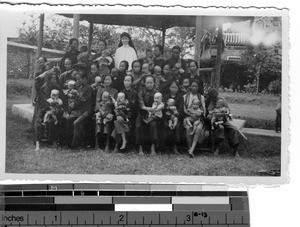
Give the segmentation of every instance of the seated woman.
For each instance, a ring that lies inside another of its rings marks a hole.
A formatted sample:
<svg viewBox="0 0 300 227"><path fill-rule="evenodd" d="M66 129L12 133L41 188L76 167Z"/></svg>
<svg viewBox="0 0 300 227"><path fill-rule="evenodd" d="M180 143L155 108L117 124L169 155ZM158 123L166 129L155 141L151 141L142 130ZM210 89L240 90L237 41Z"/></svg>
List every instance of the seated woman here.
<svg viewBox="0 0 300 227"><path fill-rule="evenodd" d="M85 143L87 138L86 135L89 128L85 127L86 124L92 113L92 94L93 92L91 86L87 84L88 75L86 70L84 66L78 64L75 66L75 70L77 89L78 94L75 100L74 106L71 111L67 119L67 126L66 124L67 132L67 143L71 149L75 149L81 146Z"/></svg>
<svg viewBox="0 0 300 227"><path fill-rule="evenodd" d="M177 81L173 81L169 87L169 90L164 97L164 101L166 104L166 106L164 114L164 137L165 143L168 142L172 147L173 145L173 152L178 155L178 151L177 146L180 142L180 129L182 120L183 110L183 97L179 89L179 85ZM172 102L174 99L174 106L172 107ZM168 99L169 101L171 103L168 103ZM176 110L177 112L179 114L176 114ZM175 118L172 117L173 114ZM171 121L171 126L170 123L170 119ZM176 119L177 117L177 121L176 123Z"/></svg>
<svg viewBox="0 0 300 227"><path fill-rule="evenodd" d="M114 123L115 129L113 133L112 134L116 139L116 144L114 150L116 152L118 151L120 144L120 135L131 132L133 132L136 118L137 110L137 93L136 91L132 89L131 85L133 80L132 76L128 75L126 75L124 81L124 87L126 88L121 91L125 95L125 99L128 100L128 110L126 114L126 118L128 119L128 122L124 120L125 119L121 116L116 115L116 119ZM126 134L125 141L126 141L124 144L124 139L123 137L123 142L124 146L121 147L121 150L125 150L128 137L130 141L131 137L127 135Z"/></svg>
<svg viewBox="0 0 300 227"><path fill-rule="evenodd" d="M44 117L49 107L49 103L46 101L50 98L50 94L53 89L58 90L62 94L60 86L58 84L57 75L52 68L51 70L45 72L35 78L36 100L36 104L35 108L37 108L37 112L34 120L35 122L35 133L36 137L35 138L36 146L35 150L40 150L40 142L42 139L46 139L51 142L52 142L54 147L58 146L57 145L57 141L59 137L59 133L61 128L61 124L59 124L62 116L63 112L57 116L58 124L55 124L55 119L51 118L45 128L43 125Z"/></svg>
<svg viewBox="0 0 300 227"><path fill-rule="evenodd" d="M156 152L155 147L158 140L158 131L157 129L158 123L156 119L151 122L152 123L147 124L143 121L148 115L149 112L153 111L152 106L152 105L154 101L154 95L157 91L155 87L155 80L153 76L149 75L145 78L145 88L141 89L138 94L139 108L138 117L137 115L136 124L136 144L138 145L139 153L139 154L143 155L144 154L142 145L143 146L146 142L146 137L145 132L149 132L146 134L148 134L147 138L149 138L151 143L151 154L155 156Z"/></svg>
<svg viewBox="0 0 300 227"><path fill-rule="evenodd" d="M234 154L237 158L239 156L238 152L239 138L239 133L236 127L230 124L226 118L224 118L224 123L215 128L214 133L215 143L216 149L214 152L215 156L219 154L220 143L227 137L230 146L233 148ZM207 110L208 112L214 110L219 102L225 102L227 107L228 107L228 105L223 97L219 96L219 95L216 89L212 88L208 91L207 106ZM220 108L223 108L222 104L221 106L220 104Z"/></svg>
<svg viewBox="0 0 300 227"><path fill-rule="evenodd" d="M102 101L102 96L104 92L108 92L110 96L114 99L116 99L118 92L117 90L111 87L112 85L112 79L109 75L105 77L104 82L104 87L99 89L97 92L96 98L95 111L97 113L100 108L100 104ZM108 152L109 150L109 141L111 134L113 130L113 121L111 121L104 125L96 124L95 135L96 139L95 144L95 149L97 149L99 148L98 137L98 133L101 133L106 134L106 140L105 151Z"/></svg>
<svg viewBox="0 0 300 227"><path fill-rule="evenodd" d="M195 117L194 114L195 113L191 113L188 111L192 106L194 98L200 101L200 109L203 111L201 116L205 116L206 111L205 108L205 103L204 98L199 92L199 84L198 86L199 81L197 80L192 80L191 82L190 91L189 91L183 96L184 100L184 112L186 115L186 117ZM203 131L203 121L201 120L197 126L195 128L193 134L191 134L190 127L191 126L187 124L183 124L186 130L186 137L189 148L189 154L192 159L194 156L194 150L198 142L201 143L203 142L203 136L204 138Z"/></svg>

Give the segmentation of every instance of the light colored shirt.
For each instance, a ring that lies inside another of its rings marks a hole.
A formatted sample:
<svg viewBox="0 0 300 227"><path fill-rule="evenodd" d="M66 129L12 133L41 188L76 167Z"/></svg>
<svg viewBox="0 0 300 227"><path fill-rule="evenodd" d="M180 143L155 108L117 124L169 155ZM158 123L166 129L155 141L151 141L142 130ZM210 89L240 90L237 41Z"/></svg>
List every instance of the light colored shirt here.
<svg viewBox="0 0 300 227"><path fill-rule="evenodd" d="M115 66L118 68L120 64L123 60L125 60L127 61L129 65L129 69L127 70L131 70L131 65L133 61L137 60L137 55L135 51L131 46L127 45L128 46L122 46L118 48L117 49L115 55Z"/></svg>

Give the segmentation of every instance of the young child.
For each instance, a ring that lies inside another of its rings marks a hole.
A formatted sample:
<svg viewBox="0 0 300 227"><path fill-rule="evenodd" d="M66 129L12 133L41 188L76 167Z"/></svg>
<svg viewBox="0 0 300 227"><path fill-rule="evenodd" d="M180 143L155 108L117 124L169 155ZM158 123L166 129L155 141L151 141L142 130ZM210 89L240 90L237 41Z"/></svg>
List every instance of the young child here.
<svg viewBox="0 0 300 227"><path fill-rule="evenodd" d="M172 71L174 75L174 79L178 80L178 82L181 78L181 77L184 73L184 71L181 66L181 63L176 63L173 69L172 70Z"/></svg>
<svg viewBox="0 0 300 227"><path fill-rule="evenodd" d="M76 97L80 94L78 92L75 88L75 84L76 84L74 80L69 80L67 84L68 85L68 89L64 91L64 93L67 97L68 103L68 111L66 112L70 112L74 109L75 101Z"/></svg>
<svg viewBox="0 0 300 227"><path fill-rule="evenodd" d="M157 66L154 67L154 72L153 76L155 79L156 88L159 88L161 84L162 84L167 81L162 77L162 71L161 67L157 65ZM161 92L163 92L162 90Z"/></svg>
<svg viewBox="0 0 300 227"><path fill-rule="evenodd" d="M189 125L190 129L190 135L192 135L194 134L197 127L201 121L201 116L203 112L200 108L201 103L198 99L194 99L192 102L192 107L186 111L190 112L189 113L194 115L193 117L191 116L186 117L184 120L185 124Z"/></svg>
<svg viewBox="0 0 300 227"><path fill-rule="evenodd" d="M53 118L55 122L55 126L58 122L57 114L58 116L59 112L63 112L63 103L61 99L59 97L59 91L55 89L54 88L51 92L51 97L46 101L48 102L50 106L49 109L44 116L43 126L44 125L46 125L46 123L49 123L50 119Z"/></svg>
<svg viewBox="0 0 300 227"><path fill-rule="evenodd" d="M280 95L279 102L276 107L276 113L275 128L275 132L277 132L277 133L281 131L281 97Z"/></svg>
<svg viewBox="0 0 300 227"><path fill-rule="evenodd" d="M166 110L165 114L168 120L168 125L171 130L175 129L176 126L178 122L178 119L179 113L176 106L175 105L175 100L171 98L169 99L168 99L166 104L167 104Z"/></svg>
<svg viewBox="0 0 300 227"><path fill-rule="evenodd" d="M88 51L88 47L85 45L83 45L81 46L79 51L81 52L79 53L84 53Z"/></svg>
<svg viewBox="0 0 300 227"><path fill-rule="evenodd" d="M109 93L105 91L102 95L102 100L99 105L100 105L100 108L96 114L95 113L96 119L96 123L99 124L106 124L113 119L113 102L112 98Z"/></svg>
<svg viewBox="0 0 300 227"><path fill-rule="evenodd" d="M112 68L111 73L112 79L115 80L118 76L119 74L119 70L116 68Z"/></svg>
<svg viewBox="0 0 300 227"><path fill-rule="evenodd" d="M111 51L108 49L103 50L101 53L103 54L98 58L95 60L98 61L101 67L101 64L107 66L109 68L111 65L113 61L112 57L109 55L111 55ZM105 59L107 60L102 60Z"/></svg>
<svg viewBox="0 0 300 227"><path fill-rule="evenodd" d="M123 118L124 122L128 123L129 121L128 117L127 116L129 109L129 103L127 99L126 100L125 95L123 92L119 92L117 98L115 102L115 112L116 116L120 116ZM122 144L120 148L121 150L125 149L127 142L125 134L125 132L121 133L122 140Z"/></svg>
<svg viewBox="0 0 300 227"><path fill-rule="evenodd" d="M184 94L185 94L189 91L190 85L190 79L187 77L185 77L184 79L183 77L182 84L180 87L181 92Z"/></svg>
<svg viewBox="0 0 300 227"><path fill-rule="evenodd" d="M164 103L162 101L162 94L158 92L154 94L154 101L151 108L152 108L153 112L150 112L149 110L148 118L143 120L147 124L151 123L153 120L157 119L161 119L163 116L162 110L164 109Z"/></svg>
<svg viewBox="0 0 300 227"><path fill-rule="evenodd" d="M129 102L128 101L125 97L125 94L123 92L119 92L115 103L115 110L116 116L121 116L125 122L127 122L129 121L127 117L127 113L129 109L128 106Z"/></svg>
<svg viewBox="0 0 300 227"><path fill-rule="evenodd" d="M211 129L213 130L219 125L223 123L227 120L227 117L231 117L229 115L229 109L224 99L218 99L213 110L209 111L208 118L211 119Z"/></svg>
<svg viewBox="0 0 300 227"><path fill-rule="evenodd" d="M101 89L102 85L102 78L100 76L96 76L95 79L94 83L91 85L92 89L97 92L100 87Z"/></svg>

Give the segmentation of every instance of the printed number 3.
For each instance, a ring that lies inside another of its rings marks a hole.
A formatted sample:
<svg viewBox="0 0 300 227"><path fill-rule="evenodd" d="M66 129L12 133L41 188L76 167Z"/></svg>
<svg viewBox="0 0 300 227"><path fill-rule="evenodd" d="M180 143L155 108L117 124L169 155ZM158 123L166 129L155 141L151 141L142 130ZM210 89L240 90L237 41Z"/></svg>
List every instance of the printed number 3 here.
<svg viewBox="0 0 300 227"><path fill-rule="evenodd" d="M186 216L186 221L191 221L191 216L189 215Z"/></svg>

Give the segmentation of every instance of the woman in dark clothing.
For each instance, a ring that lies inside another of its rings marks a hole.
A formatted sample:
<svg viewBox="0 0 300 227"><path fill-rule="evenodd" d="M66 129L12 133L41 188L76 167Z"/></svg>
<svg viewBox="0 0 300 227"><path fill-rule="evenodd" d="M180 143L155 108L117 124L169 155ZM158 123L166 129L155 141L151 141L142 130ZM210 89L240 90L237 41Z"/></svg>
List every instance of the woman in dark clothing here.
<svg viewBox="0 0 300 227"><path fill-rule="evenodd" d="M179 89L179 85L177 81L173 81L170 86L169 88L169 92L164 96L164 102L167 106L167 102L170 98L171 99L175 100L175 104L178 114L177 119L178 117L178 121L174 129L169 127L169 120L166 113L167 109L167 107L166 107L164 115L164 132L165 134L164 139L166 143L169 142L172 146L173 144L173 153L178 154L177 144L180 143L180 131L183 113L183 97Z"/></svg>
<svg viewBox="0 0 300 227"><path fill-rule="evenodd" d="M166 64L165 60L162 55L163 55L163 49L162 45L155 45L154 48L154 56L153 60L154 66L158 66L157 65L161 67L162 70L165 64Z"/></svg>
<svg viewBox="0 0 300 227"><path fill-rule="evenodd" d="M156 155L155 146L157 144L158 138L158 123L155 119L151 123L147 124L144 123L143 119L145 119L149 112L147 111L153 111L152 106L152 105L154 101L154 95L157 91L155 87L155 80L153 76L150 75L145 78L145 87L140 90L138 94L139 110L138 115L136 121L136 144L138 145L139 153L139 154L143 155L144 154L142 145L143 146L145 144L146 138L149 138L151 143L151 154ZM148 136L144 135L145 132L147 132Z"/></svg>
<svg viewBox="0 0 300 227"><path fill-rule="evenodd" d="M203 81L200 76L199 73L198 68L198 64L195 60L191 60L189 65L189 69L190 73L189 72L188 77L190 78L190 82L191 81L195 79L199 81L199 93L202 95L204 95L204 90Z"/></svg>
<svg viewBox="0 0 300 227"><path fill-rule="evenodd" d="M75 38L73 38L69 40L69 42L70 50L65 53L61 60L61 62L60 66L61 72L64 72L64 63L66 58L69 58L71 60L72 64L73 65L77 63L78 62L77 57L78 56L80 52L78 50L78 46L79 44L77 39Z"/></svg>
<svg viewBox="0 0 300 227"><path fill-rule="evenodd" d="M214 152L215 155L218 155L221 142L225 139L226 136L230 146L233 148L234 154L237 158L239 156L238 152L239 138L239 133L236 127L231 124L230 124L227 119L223 124L218 126L214 131L214 134L216 150ZM229 107L228 106L224 98L220 96L219 95L216 89L212 88L213 89L210 89L208 93L207 104L207 112L214 110L219 99L220 100L226 103L227 107Z"/></svg>
<svg viewBox="0 0 300 227"><path fill-rule="evenodd" d="M114 138L115 137L117 142L114 151L118 151L119 146L120 142L119 135L123 133L130 133L134 132L134 129L137 112L137 91L133 90L131 86L133 79L130 75L126 75L124 80L124 84L125 88L121 92L125 94L125 97L128 101L128 108L129 108L127 116L129 122L125 122L123 118L119 116L117 116L115 121L114 123L115 129L113 133L112 133ZM131 139L131 135L127 136L130 140Z"/></svg>
<svg viewBox="0 0 300 227"><path fill-rule="evenodd" d="M100 107L100 103L102 100L102 96L104 92L108 92L111 97L115 99L116 99L118 92L117 90L111 87L112 85L112 79L109 75L105 77L104 82L104 87L99 89L98 90L96 97L96 99L95 112L99 111ZM98 136L99 133L106 134L106 138L105 151L107 152L109 151L109 147L110 137L114 127L114 123L113 121L109 121L103 128L103 125L96 124L95 134L96 138L95 149L99 149Z"/></svg>
<svg viewBox="0 0 300 227"><path fill-rule="evenodd" d="M129 66L128 62L124 60L125 61L121 61L119 68L118 76L113 82L113 83L112 87L116 89L118 91L120 91L124 89L124 79L127 74L127 69L128 71Z"/></svg>
<svg viewBox="0 0 300 227"><path fill-rule="evenodd" d="M39 150L40 146L40 142L42 139L46 139L51 142L53 142L53 146L56 147L57 145L58 136L60 131L60 124L63 113L58 114L58 124L55 124L54 119L50 119L49 123L46 126L42 125L44 118L44 116L48 109L50 105L47 101L50 97L51 90L55 89L60 92L60 96L62 95L62 91L60 87L57 83L57 75L52 68L51 70L45 72L35 78L36 100L36 104L37 112L35 118L33 119L35 122L35 133L36 149L34 150Z"/></svg>

